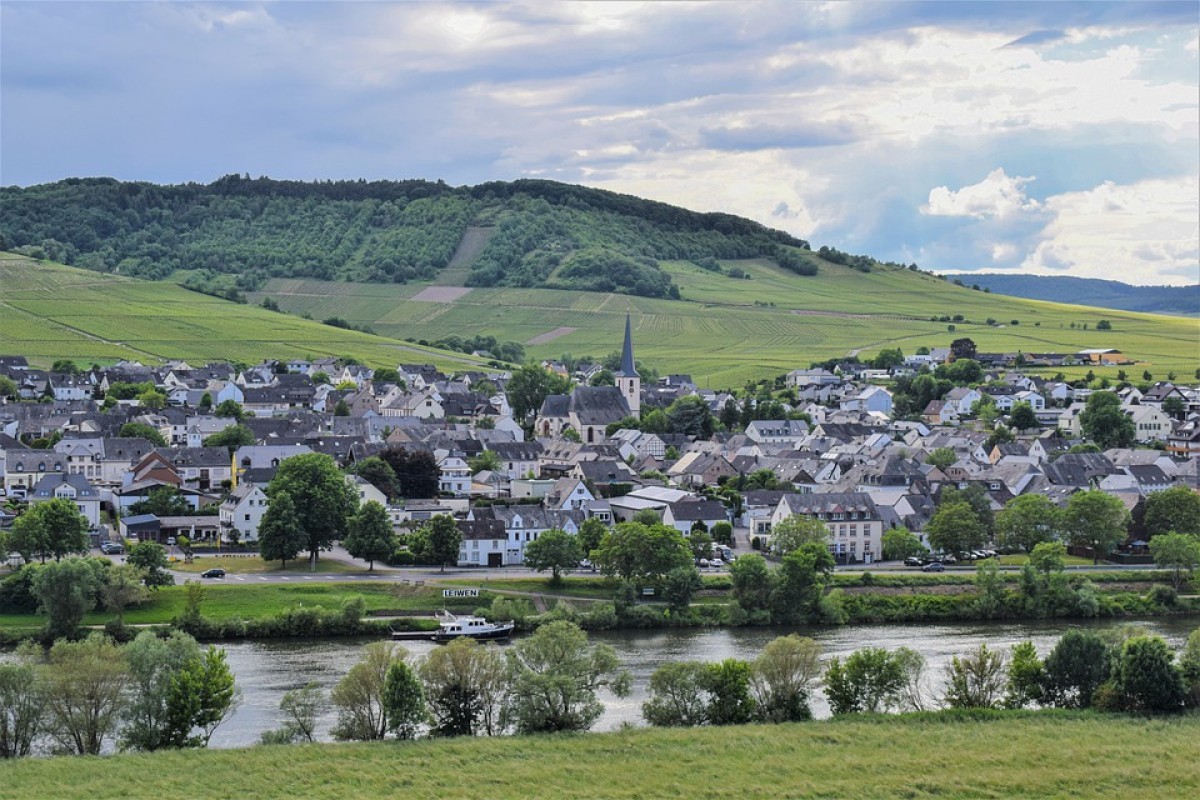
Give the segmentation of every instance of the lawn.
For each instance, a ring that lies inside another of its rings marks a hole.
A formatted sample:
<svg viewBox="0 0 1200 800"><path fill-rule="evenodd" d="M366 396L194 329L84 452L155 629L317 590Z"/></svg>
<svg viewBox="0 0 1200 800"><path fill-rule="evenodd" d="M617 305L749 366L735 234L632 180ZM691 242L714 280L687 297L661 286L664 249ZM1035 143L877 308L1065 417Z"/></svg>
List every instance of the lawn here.
<svg viewBox="0 0 1200 800"><path fill-rule="evenodd" d="M992 798L1192 798L1200 791L1200 760L1190 757L1200 732L1200 717L1154 720L1082 714L1009 712L966 718L955 715L902 716L782 725L678 730L635 729L603 734L437 740L397 743L257 747L243 750L166 751L81 760L29 759L5 764L4 797L8 800L152 798L177 797L336 800L391 798L587 798L737 798Z"/></svg>
<svg viewBox="0 0 1200 800"><path fill-rule="evenodd" d="M1003 566L1022 566L1028 562L1028 555L1024 554L1010 554L997 556L998 563ZM1066 555L1063 559L1063 563L1067 566L1091 566L1093 563L1092 559L1078 556Z"/></svg>
<svg viewBox="0 0 1200 800"><path fill-rule="evenodd" d="M178 560L170 564L170 569L177 572L197 574L214 567L225 568L228 576L269 574L302 575L323 574L368 573L367 567L363 565L324 558L317 562L315 570L311 568L309 562L303 559L288 562L286 569L281 568L280 562L276 561L267 562L256 556L204 554L194 556L191 565Z"/></svg>

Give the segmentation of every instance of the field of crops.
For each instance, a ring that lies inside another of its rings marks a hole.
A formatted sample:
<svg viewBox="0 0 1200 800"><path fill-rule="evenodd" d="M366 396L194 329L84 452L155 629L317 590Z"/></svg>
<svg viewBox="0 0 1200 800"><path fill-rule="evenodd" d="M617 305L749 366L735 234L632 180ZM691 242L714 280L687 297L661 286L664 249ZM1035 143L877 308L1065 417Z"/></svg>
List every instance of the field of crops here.
<svg viewBox="0 0 1200 800"><path fill-rule="evenodd" d="M477 360L438 350L396 342L303 319L188 291L170 283L142 281L34 261L16 256L0 255L0 348L6 353L26 355L34 364L47 365L60 357L87 361L112 361L124 358L155 362L170 358L202 360L232 359L255 363L261 359L350 355L376 366L392 366L404 362L430 362L451 370L479 364Z"/></svg>
<svg viewBox="0 0 1200 800"><path fill-rule="evenodd" d="M1139 380L1144 369L1161 379L1171 371L1189 379L1200 364L1200 320L1026 300L969 290L932 276L905 270L880 268L868 274L823 262L818 277L798 277L764 261L724 262L725 268L740 267L750 278L737 279L683 262L663 263L681 287L684 300L677 301L609 294L537 289L475 289L450 304L409 301L424 285L368 285L275 279L253 298L272 297L283 309L319 319L334 315L373 326L382 336L431 340L450 335L491 334L499 339L524 343L531 356L548 359L566 353L602 356L619 348L625 313L632 313L637 356L662 372L688 372L702 387L729 388L828 358L898 346L910 354L920 346L947 346L954 337L970 336L983 352L1073 352L1086 348L1114 347L1140 363L1125 370ZM543 344L528 344L533 338L559 328L576 329ZM946 322L930 322L930 317L963 315L951 333ZM1095 330L1100 319L1111 321L1111 331ZM1115 378L1116 367L1096 371Z"/></svg>

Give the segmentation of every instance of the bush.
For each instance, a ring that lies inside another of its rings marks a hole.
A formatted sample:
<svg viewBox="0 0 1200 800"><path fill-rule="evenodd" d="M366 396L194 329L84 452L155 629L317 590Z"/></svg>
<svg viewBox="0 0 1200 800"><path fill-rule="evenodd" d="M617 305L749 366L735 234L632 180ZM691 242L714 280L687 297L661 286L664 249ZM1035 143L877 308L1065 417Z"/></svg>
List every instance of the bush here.
<svg viewBox="0 0 1200 800"><path fill-rule="evenodd" d="M1147 600L1151 603L1157 606L1168 609L1174 608L1178 603L1178 594L1172 587L1164 585L1157 585L1152 587L1147 596Z"/></svg>
<svg viewBox="0 0 1200 800"><path fill-rule="evenodd" d="M15 613L35 613L39 603L32 590L33 575L38 567L31 564L23 566L0 582L0 610Z"/></svg>

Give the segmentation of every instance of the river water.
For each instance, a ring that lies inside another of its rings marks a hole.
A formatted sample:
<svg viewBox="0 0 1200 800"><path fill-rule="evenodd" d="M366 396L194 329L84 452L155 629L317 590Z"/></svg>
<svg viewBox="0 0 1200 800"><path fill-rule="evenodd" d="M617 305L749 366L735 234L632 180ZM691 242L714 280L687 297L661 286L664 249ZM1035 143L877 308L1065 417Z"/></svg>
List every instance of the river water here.
<svg viewBox="0 0 1200 800"><path fill-rule="evenodd" d="M1093 623L971 623L936 625L891 625L801 629L742 628L738 629L690 629L596 633L591 640L612 645L633 678L632 695L622 698L601 694L606 710L593 730L612 730L624 724L642 725L640 710L651 673L664 662L690 660L711 662L729 658L752 659L776 636L797 632L814 638L822 645L825 658L845 655L868 646L891 649L906 646L922 654L927 662L926 676L931 697L941 693L943 672L950 659L982 644L1006 650L1018 642L1030 640L1044 656L1066 630L1077 626L1103 631L1124 623L1108 621ZM210 745L217 747L237 747L255 744L263 731L282 725L278 704L283 693L315 680L327 691L360 659L362 646L370 639L248 641L223 645L243 699L233 716L218 729ZM1167 639L1177 651L1198 623L1194 618L1141 621L1136 624ZM321 716L318 737L327 741L336 716L331 708ZM439 645L418 641L402 643L412 656L421 656ZM817 718L830 715L822 691L816 691L812 705Z"/></svg>

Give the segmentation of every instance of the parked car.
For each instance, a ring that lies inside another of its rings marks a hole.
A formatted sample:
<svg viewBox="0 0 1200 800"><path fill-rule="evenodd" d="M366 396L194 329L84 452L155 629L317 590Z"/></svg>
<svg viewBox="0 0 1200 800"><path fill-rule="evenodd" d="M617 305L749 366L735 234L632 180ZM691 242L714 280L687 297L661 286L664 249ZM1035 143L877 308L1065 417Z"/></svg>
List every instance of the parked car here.
<svg viewBox="0 0 1200 800"><path fill-rule="evenodd" d="M911 556L904 559L903 564L910 567L921 567L926 563L925 559L918 556Z"/></svg>
<svg viewBox="0 0 1200 800"><path fill-rule="evenodd" d="M109 541L111 542L105 542L100 545L101 552L106 555L110 555L123 554L125 550L123 545L119 543Z"/></svg>
<svg viewBox="0 0 1200 800"><path fill-rule="evenodd" d="M222 568L211 568L201 573L201 578L224 578L226 575L226 571Z"/></svg>
<svg viewBox="0 0 1200 800"><path fill-rule="evenodd" d="M935 561L925 565L922 569L923 572L944 572L945 568L944 563Z"/></svg>

